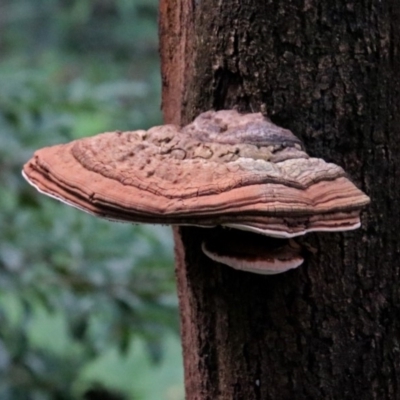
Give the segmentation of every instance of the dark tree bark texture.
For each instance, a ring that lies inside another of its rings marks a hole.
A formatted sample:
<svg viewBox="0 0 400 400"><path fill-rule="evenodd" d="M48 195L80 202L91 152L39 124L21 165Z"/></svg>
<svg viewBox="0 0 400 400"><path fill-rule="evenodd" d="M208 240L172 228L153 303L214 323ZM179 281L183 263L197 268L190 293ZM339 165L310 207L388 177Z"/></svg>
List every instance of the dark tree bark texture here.
<svg viewBox="0 0 400 400"><path fill-rule="evenodd" d="M263 276L237 271L211 261L202 254L200 244L207 230L186 227L175 230L178 287L180 302L187 400L199 400L400 399L400 393L400 118L400 2L395 0L160 0L160 29L163 87L163 109L165 122L187 123L202 111L237 107L242 111L263 111L275 123L291 130L304 141L309 154L341 165L353 179L371 198L371 204L363 216L363 226L359 230L341 234L310 234L304 239L313 250L308 252L305 264L297 270L274 276Z"/></svg>

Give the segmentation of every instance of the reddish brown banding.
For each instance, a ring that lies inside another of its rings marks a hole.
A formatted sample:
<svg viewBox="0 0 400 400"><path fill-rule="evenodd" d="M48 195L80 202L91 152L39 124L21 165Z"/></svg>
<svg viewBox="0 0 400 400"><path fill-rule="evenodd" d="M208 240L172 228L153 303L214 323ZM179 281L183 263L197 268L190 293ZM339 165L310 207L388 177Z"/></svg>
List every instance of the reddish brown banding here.
<svg viewBox="0 0 400 400"><path fill-rule="evenodd" d="M111 132L61 145L41 149L25 164L23 172L27 180L40 191L90 213L110 219L134 222L206 226L225 226L275 237L288 238L314 231L339 231L359 228L361 210L370 199L350 181L340 167L317 158L311 158L305 153L299 140L289 131L274 125L260 114L240 114L233 110L203 113L192 123L182 129L172 125L154 127L147 131Z"/></svg>

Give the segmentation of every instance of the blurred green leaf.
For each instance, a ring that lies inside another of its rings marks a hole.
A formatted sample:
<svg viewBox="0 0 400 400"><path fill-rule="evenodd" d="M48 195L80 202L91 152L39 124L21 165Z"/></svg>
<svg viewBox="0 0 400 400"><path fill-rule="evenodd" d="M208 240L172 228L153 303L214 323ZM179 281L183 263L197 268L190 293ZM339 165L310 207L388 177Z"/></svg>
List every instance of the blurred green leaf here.
<svg viewBox="0 0 400 400"><path fill-rule="evenodd" d="M35 149L110 130L131 130L160 124L160 80L157 45L157 0L70 0L3 0L0 15L0 306L0 398L6 400L31 400L75 399L99 382L131 397L136 394L147 400L158 400L171 389L181 395L182 370L177 337L170 339L178 330L171 233L167 228L113 223L102 221L39 195L21 177L21 167ZM155 392L154 383L162 366L176 370L173 389L159 377L161 392ZM96 375L105 359L119 374ZM145 368L138 368L137 360L143 360ZM131 376L140 373L140 379L132 381ZM184 397L165 397L170 400Z"/></svg>
<svg viewBox="0 0 400 400"><path fill-rule="evenodd" d="M122 357L117 348L111 348L100 357L82 369L80 377L76 384L75 389L78 393L83 392L89 387L99 382L111 388L117 389L126 394L131 398L137 400L145 400L149 399L160 400L184 400L184 394L182 384L182 360L180 343L176 336L167 333L161 343L164 349L163 356L160 362L155 364L150 358L143 340L137 337L130 340L127 354Z"/></svg>

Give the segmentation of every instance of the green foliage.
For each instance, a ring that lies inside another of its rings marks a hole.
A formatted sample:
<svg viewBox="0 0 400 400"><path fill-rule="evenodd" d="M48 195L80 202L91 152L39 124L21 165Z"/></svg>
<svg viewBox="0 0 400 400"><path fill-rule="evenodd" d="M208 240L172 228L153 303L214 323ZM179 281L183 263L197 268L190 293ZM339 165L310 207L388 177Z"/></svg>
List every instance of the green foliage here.
<svg viewBox="0 0 400 400"><path fill-rule="evenodd" d="M157 400L182 400L180 350L177 339L177 303L173 278L172 239L168 228L113 223L99 220L39 195L23 181L20 172L22 165L37 148L109 130L144 128L160 122L160 84L157 54L156 1L142 0L75 0L11 0L3 2L0 20L0 294L0 398L6 400L81 399L94 383L121 393L128 399Z"/></svg>

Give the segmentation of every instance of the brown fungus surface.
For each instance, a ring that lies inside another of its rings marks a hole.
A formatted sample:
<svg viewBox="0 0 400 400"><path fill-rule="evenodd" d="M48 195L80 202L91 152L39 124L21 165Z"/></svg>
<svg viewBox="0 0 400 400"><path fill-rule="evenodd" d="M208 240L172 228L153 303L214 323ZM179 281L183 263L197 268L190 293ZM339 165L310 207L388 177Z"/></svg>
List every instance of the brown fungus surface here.
<svg viewBox="0 0 400 400"><path fill-rule="evenodd" d="M269 275L281 273L296 268L302 264L304 259L301 253L301 246L292 239L277 239L251 233L245 233L239 230L224 229L222 230L215 230L209 238L203 242L202 247L203 251L209 258L238 270L246 271L265 275Z"/></svg>
<svg viewBox="0 0 400 400"><path fill-rule="evenodd" d="M211 227L220 225L280 238L288 238L314 231L340 231L358 228L360 224L360 212L370 199L354 185L339 166L307 155L301 142L289 131L273 124L259 113L241 114L234 110L207 111L200 115L190 124L182 128L166 125L130 132L109 132L61 145L39 149L24 166L23 173L26 179L41 192L88 212L109 219L136 222L204 226Z"/></svg>

